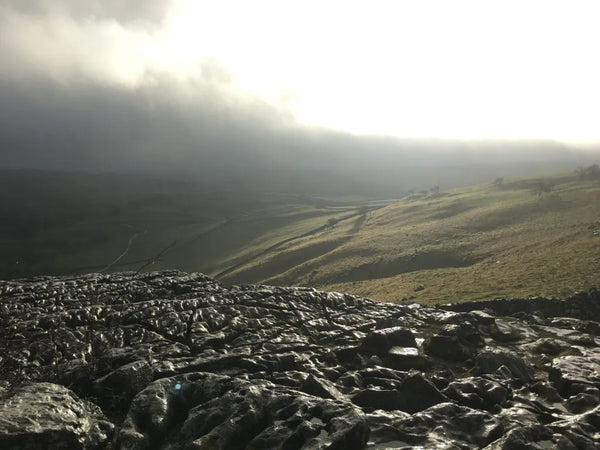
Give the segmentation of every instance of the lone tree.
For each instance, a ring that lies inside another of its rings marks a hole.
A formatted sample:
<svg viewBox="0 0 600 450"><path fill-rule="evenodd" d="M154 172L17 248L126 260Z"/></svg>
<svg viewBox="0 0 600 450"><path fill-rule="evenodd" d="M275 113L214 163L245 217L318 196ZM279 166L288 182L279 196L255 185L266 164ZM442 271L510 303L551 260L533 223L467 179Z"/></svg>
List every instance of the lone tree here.
<svg viewBox="0 0 600 450"><path fill-rule="evenodd" d="M533 189L534 193L536 193L539 199L542 195L546 193L551 193L554 188L554 183L549 181L541 181L537 183Z"/></svg>

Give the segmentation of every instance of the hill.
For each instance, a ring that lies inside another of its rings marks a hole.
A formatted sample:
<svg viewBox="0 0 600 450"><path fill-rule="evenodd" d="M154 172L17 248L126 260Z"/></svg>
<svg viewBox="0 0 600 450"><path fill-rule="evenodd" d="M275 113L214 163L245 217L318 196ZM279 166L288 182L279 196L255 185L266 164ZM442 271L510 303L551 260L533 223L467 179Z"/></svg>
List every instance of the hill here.
<svg viewBox="0 0 600 450"><path fill-rule="evenodd" d="M364 211L359 215L340 219L335 225L310 236L299 238L271 252L259 255L252 261L231 271L219 275L227 283L258 282L273 284L315 285L320 288L342 291L386 301L412 300L428 304L452 301L465 301L495 297L546 296L563 296L571 292L600 285L600 186L597 181L575 175L557 175L550 177L505 181L441 192L437 190L413 193L382 208Z"/></svg>
<svg viewBox="0 0 600 450"><path fill-rule="evenodd" d="M169 269L204 272L229 285L248 283L315 286L392 302L415 301L426 304L488 299L498 297L561 296L600 285L600 184L593 172L581 172L537 178L497 180L493 183L447 190L431 189L399 194L399 198L219 190L193 180L142 176L33 171L3 171L0 180L0 241L3 257L0 261L0 278L77 274L131 270L139 272Z"/></svg>
<svg viewBox="0 0 600 450"><path fill-rule="evenodd" d="M109 272L124 270L144 271L170 268L211 273L217 273L289 237L313 232L320 229L333 216L353 215L362 207L372 208L383 203L375 198L352 196L322 196L293 193L256 192L237 189L219 190L195 180L134 175L20 170L0 171L0 244L2 251L0 262L0 279L45 275L82 274L92 271Z"/></svg>

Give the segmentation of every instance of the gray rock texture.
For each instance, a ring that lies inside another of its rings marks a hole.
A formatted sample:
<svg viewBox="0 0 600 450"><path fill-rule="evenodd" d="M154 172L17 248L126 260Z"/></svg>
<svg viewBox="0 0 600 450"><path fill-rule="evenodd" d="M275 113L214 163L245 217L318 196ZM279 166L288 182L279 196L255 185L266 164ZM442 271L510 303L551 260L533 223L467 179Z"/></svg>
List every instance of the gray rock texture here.
<svg viewBox="0 0 600 450"><path fill-rule="evenodd" d="M445 305L437 308L379 303L354 296L295 287L239 286L228 288L201 274L168 271L151 273L93 274L75 277L44 277L0 282L0 448L221 449L374 449L393 448L492 449L537 448L600 449L600 320L598 290L578 294L570 299L501 300L469 305Z"/></svg>

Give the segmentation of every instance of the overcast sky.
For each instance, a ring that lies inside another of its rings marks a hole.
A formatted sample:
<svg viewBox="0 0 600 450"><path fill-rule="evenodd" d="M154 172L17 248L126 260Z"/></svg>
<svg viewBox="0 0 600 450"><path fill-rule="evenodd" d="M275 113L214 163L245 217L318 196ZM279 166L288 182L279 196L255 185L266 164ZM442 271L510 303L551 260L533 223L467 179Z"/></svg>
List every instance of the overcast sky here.
<svg viewBox="0 0 600 450"><path fill-rule="evenodd" d="M208 173L248 173L248 168L269 161L270 169L285 165L326 171L343 163L386 168L390 161L374 158L416 148L413 139L529 139L575 143L600 142L600 26L600 2L594 1L370 1L329 1L324 2L157 0L0 0L0 167L91 168L201 167ZM374 134L402 139L375 138Z"/></svg>
<svg viewBox="0 0 600 450"><path fill-rule="evenodd" d="M353 132L383 134L401 137L483 138L545 138L578 142L600 140L600 57L599 1L441 1L305 1L299 2L251 1L146 0L142 1L96 0L0 0L0 74L4 82L42 76L66 84L83 80L133 89L155 83L157 74L188 85L203 80L235 94L255 96L292 113L301 122Z"/></svg>

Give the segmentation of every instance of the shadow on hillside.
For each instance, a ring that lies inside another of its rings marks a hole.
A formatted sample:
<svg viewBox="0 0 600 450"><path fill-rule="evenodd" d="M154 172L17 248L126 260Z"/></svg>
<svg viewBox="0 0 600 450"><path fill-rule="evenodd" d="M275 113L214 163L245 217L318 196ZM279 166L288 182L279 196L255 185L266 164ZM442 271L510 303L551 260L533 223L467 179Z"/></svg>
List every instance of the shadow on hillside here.
<svg viewBox="0 0 600 450"><path fill-rule="evenodd" d="M345 274L341 274L335 277L335 282L350 282L392 277L403 273L452 267L468 267L484 259L460 254L455 251L447 250L432 250L430 251L401 257L390 261L388 260L366 263L352 269Z"/></svg>
<svg viewBox="0 0 600 450"><path fill-rule="evenodd" d="M436 211L437 212L426 219L433 220L440 220L456 216L467 211L471 210L476 206L463 202L457 202L441 207Z"/></svg>
<svg viewBox="0 0 600 450"><path fill-rule="evenodd" d="M242 271L222 277L221 281L227 284L245 284L254 283L274 277L282 274L288 270L327 253L334 250L348 241L351 237L350 236L345 238L332 241L327 241L305 246L295 250L287 251L282 252L267 260Z"/></svg>
<svg viewBox="0 0 600 450"><path fill-rule="evenodd" d="M355 220L351 229L349 230L348 234L352 235L358 233L362 227L365 223L367 218L366 214L362 214Z"/></svg>
<svg viewBox="0 0 600 450"><path fill-rule="evenodd" d="M536 199L526 203L518 204L491 212L471 222L469 226L472 231L479 232L486 232L532 220L544 214L563 211L568 206L569 202L563 199L557 194L546 196L540 199Z"/></svg>

